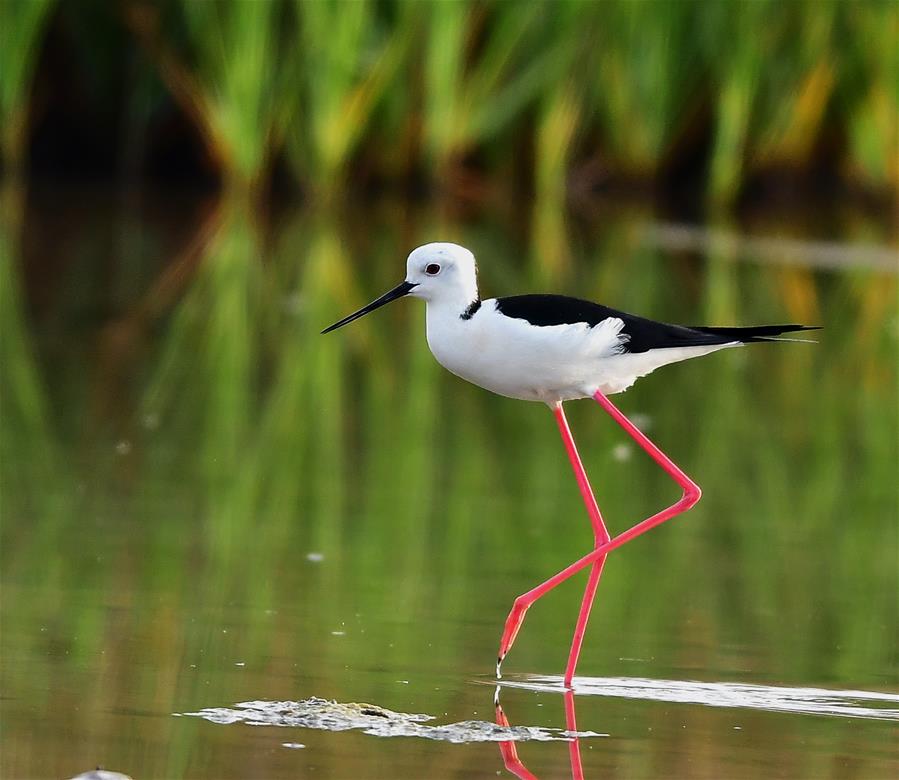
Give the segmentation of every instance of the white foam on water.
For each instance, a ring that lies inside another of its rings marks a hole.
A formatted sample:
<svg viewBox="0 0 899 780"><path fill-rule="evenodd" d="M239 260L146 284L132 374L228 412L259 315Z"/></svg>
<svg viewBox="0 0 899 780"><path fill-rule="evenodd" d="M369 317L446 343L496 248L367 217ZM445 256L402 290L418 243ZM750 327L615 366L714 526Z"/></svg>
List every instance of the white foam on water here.
<svg viewBox="0 0 899 780"><path fill-rule="evenodd" d="M743 683L684 681L620 677L597 678L575 677L572 690L579 696L598 696L701 705L715 707L757 709L775 712L882 720L899 720L899 694L885 692L760 685ZM558 676L524 675L502 678L500 686L545 692L565 692L563 678Z"/></svg>

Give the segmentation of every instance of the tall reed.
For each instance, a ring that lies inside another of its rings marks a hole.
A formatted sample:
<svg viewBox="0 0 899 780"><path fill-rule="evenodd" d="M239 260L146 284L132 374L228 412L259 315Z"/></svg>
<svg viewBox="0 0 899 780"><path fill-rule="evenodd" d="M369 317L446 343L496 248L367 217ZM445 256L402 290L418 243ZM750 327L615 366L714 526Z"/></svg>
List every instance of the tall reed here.
<svg viewBox="0 0 899 780"><path fill-rule="evenodd" d="M347 167L361 140L369 133L379 105L389 91L402 94L402 87L397 81L397 75L408 56L418 29L416 6L399 3L386 18L373 0L360 0L350 3L333 0L314 2L295 0L293 7L296 33L284 47L285 62L281 74L281 94L287 96L291 111L286 140L287 149L298 179L310 182L319 191L340 190L348 173Z"/></svg>
<svg viewBox="0 0 899 780"><path fill-rule="evenodd" d="M543 2L510 5L502 2L475 4L437 2L428 4L423 81L423 101L424 143L430 166L439 179L445 180L459 157L494 138L531 107L539 94L559 77L565 44L561 38L547 38L542 33L553 12L552 4Z"/></svg>
<svg viewBox="0 0 899 780"><path fill-rule="evenodd" d="M273 150L271 146L282 96L275 93L276 68L279 60L279 35L282 6L276 2L244 2L240 0L210 0L206 2L178 3L173 14L167 5L162 9L139 2L128 7L127 17L131 29L142 43L161 78L188 117L192 118L205 140L209 154L217 162L227 186L245 190L259 186Z"/></svg>
<svg viewBox="0 0 899 780"><path fill-rule="evenodd" d="M336 192L371 172L393 181L415 178L457 186L476 196L497 190L493 183L536 192L542 203L563 201L574 182L581 195L610 176L651 185L686 165L705 179L706 199L717 208L734 205L751 177L776 171L806 171L818 165L860 187L887 192L897 187L897 150L899 8L888 0L797 0L793 2L691 2L608 0L414 2L410 0L306 1L178 0L163 4L135 0L124 5L127 28L151 55L134 66L154 71L203 137L207 152L229 184L252 188L267 182L273 162L286 160L290 176L318 194ZM25 96L49 1L3 4L9 20L0 92L7 148L20 143ZM115 25L69 25L82 50L97 49ZM132 125L149 121L142 115L132 118Z"/></svg>
<svg viewBox="0 0 899 780"><path fill-rule="evenodd" d="M842 43L845 47L839 91L838 112L845 117L849 141L846 165L851 175L859 182L899 190L899 45L899 4L887 1L871 0L871 2L840 5Z"/></svg>
<svg viewBox="0 0 899 780"><path fill-rule="evenodd" d="M16 169L22 165L23 145L26 139L28 127L29 92L46 22L54 0L5 0L0 6L0 129L0 152L4 166L7 170Z"/></svg>

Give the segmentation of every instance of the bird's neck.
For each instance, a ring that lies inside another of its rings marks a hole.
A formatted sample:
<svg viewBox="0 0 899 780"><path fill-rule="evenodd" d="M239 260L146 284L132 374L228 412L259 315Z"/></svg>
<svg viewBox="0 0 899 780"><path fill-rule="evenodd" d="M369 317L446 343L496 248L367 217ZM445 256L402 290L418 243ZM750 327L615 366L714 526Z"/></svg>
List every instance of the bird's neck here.
<svg viewBox="0 0 899 780"><path fill-rule="evenodd" d="M444 297L439 300L427 300L428 316L444 318L458 318L464 320L471 319L481 306L481 301L476 289L472 295L467 294L449 297Z"/></svg>
<svg viewBox="0 0 899 780"><path fill-rule="evenodd" d="M480 300L476 275L474 268L468 273L463 269L459 269L458 273L452 278L446 280L446 284L434 292L434 297L426 297L429 313L444 318L461 318L466 319L465 315L469 314L468 319L477 310Z"/></svg>

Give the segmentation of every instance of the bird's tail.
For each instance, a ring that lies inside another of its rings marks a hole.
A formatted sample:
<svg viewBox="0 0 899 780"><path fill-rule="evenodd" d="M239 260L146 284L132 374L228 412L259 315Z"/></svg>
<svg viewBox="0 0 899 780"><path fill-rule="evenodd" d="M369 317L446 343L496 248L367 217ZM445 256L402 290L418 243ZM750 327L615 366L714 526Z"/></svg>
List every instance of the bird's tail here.
<svg viewBox="0 0 899 780"><path fill-rule="evenodd" d="M775 341L786 341L810 343L815 343L812 339L778 338L780 334L792 332L820 329L821 326L810 326L794 324L785 324L783 325L775 325L740 327L708 327L704 326L694 327L692 329L709 335L716 336L732 341L747 343Z"/></svg>

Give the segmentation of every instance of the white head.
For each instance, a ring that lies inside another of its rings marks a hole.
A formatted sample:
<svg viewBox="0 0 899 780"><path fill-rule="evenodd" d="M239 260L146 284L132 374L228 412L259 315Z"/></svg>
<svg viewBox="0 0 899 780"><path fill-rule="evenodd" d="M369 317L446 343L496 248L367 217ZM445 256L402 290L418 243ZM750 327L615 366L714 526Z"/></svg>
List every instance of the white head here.
<svg viewBox="0 0 899 780"><path fill-rule="evenodd" d="M409 295L423 299L431 305L445 306L457 309L460 314L478 298L476 265L474 255L464 247L451 243L430 243L413 250L407 258L406 278L401 284L366 306L325 329L322 334L334 330L402 296Z"/></svg>
<svg viewBox="0 0 899 780"><path fill-rule="evenodd" d="M468 249L454 243L430 243L417 248L411 252L407 259L406 282L415 285L408 294L438 304L457 305L462 310L478 297L476 264L474 256Z"/></svg>

